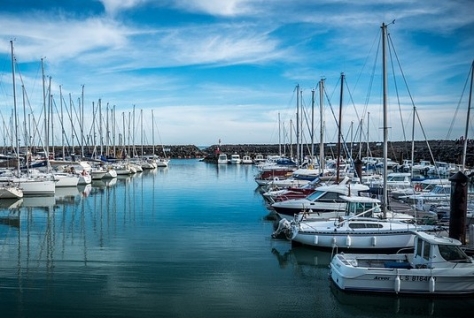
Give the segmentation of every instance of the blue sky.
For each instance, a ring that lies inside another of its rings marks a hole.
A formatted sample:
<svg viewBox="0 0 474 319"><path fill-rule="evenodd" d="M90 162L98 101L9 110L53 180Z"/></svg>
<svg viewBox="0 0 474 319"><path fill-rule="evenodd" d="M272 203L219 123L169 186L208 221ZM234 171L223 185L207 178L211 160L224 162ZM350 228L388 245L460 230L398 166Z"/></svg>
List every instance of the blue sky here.
<svg viewBox="0 0 474 319"><path fill-rule="evenodd" d="M10 45L12 39L16 61L17 103L21 123L23 116L22 83L28 98L27 114L37 122L43 123L41 58L47 79L51 78L51 92L55 108L54 143L61 141L60 121L60 86L64 103L77 112L84 85L85 132L92 135L93 103L96 110L100 98L103 125L115 123L116 145L120 134L125 133L125 139L132 137L136 143L176 145L180 144L211 145L221 140L223 144L296 142L296 84L301 88L302 139L310 143L311 113L315 113L314 142L319 144L320 118L318 82L324 78L326 94L323 105L325 142L337 141L336 117L342 105L342 132L347 140L382 141L382 123L380 41L382 23L388 24L390 53L387 59L389 67L389 140L411 140L414 105L418 115L415 131L415 139L457 139L465 133L469 89L465 87L474 57L474 4L469 0L440 1L382 0L372 1L312 0L176 0L172 1L134 0L3 0L0 10L0 108L2 124L1 143L10 138L6 128L11 120L13 105ZM67 143L71 144L71 123L64 114ZM345 75L342 103L340 99L341 72ZM311 98L312 90L316 90L314 108Z"/></svg>

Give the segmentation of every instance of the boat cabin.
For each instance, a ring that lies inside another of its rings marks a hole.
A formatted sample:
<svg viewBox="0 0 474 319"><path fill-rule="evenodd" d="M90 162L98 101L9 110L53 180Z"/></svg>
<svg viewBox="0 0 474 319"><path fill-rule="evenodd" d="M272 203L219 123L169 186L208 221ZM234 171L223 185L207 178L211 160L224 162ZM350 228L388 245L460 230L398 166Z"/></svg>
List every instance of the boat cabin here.
<svg viewBox="0 0 474 319"><path fill-rule="evenodd" d="M380 205L381 201L376 198L372 198L364 196L339 196L343 201L347 202L345 216L348 217L355 217L353 216L372 218L374 213L380 213Z"/></svg>
<svg viewBox="0 0 474 319"><path fill-rule="evenodd" d="M418 232L415 241L415 246L412 264L416 268L439 268L443 266L443 264L450 263L473 263L473 260L460 248L461 242L457 240L447 237L436 236L423 232Z"/></svg>

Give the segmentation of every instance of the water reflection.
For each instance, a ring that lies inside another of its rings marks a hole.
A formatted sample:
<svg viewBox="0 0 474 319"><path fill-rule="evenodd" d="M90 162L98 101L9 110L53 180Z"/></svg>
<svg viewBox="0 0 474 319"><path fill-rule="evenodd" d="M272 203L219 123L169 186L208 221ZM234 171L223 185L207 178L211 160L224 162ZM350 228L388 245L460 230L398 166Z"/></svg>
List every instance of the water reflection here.
<svg viewBox="0 0 474 319"><path fill-rule="evenodd" d="M447 297L414 296L398 295L375 294L348 292L340 290L335 284L331 283L331 291L342 308L345 312L358 316L368 313L382 313L387 316L408 317L472 317L471 311L474 307L474 302L471 297L461 297L457 296Z"/></svg>
<svg viewBox="0 0 474 319"><path fill-rule="evenodd" d="M330 252L292 245L286 240L271 239L272 222L261 219L267 212L262 198L253 192L255 185L251 167L227 166L218 172L215 165L187 160L174 162L170 167L145 171L141 173L67 190L47 198L24 198L20 201L0 202L0 238L2 278L0 297L3 317L285 317L379 317L382 312L367 298L368 306L364 307L362 298L354 305L344 297L330 291L329 270ZM395 313L392 302L387 300L385 306ZM434 314L440 314L440 308L435 303ZM462 309L462 302L455 305Z"/></svg>

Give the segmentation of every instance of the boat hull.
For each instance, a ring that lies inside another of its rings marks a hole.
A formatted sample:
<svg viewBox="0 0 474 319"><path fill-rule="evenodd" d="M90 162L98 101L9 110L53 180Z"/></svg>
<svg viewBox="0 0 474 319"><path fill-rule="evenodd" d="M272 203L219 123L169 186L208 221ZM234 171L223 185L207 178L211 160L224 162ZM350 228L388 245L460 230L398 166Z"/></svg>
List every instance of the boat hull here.
<svg viewBox="0 0 474 319"><path fill-rule="evenodd" d="M20 188L22 188L24 196L52 196L55 194L56 186L54 181L48 181L44 180L46 181L20 181L19 184Z"/></svg>
<svg viewBox="0 0 474 319"><path fill-rule="evenodd" d="M414 268L390 268L398 263L402 267L403 264L395 259L385 261L386 267L373 266L372 268L366 267L354 267L350 262L337 254L332 260L330 266L330 278L339 289L349 291L380 293L405 294L432 295L457 295L474 294L474 274L471 267L465 268L454 267L450 269L443 268L439 269L422 268L418 269ZM404 255L400 255L400 260L404 259Z"/></svg>
<svg viewBox="0 0 474 319"><path fill-rule="evenodd" d="M292 241L305 245L327 249L331 249L335 247L342 249L361 250L390 250L404 248L412 248L414 245L414 234L408 231L404 231L389 233L388 232L380 233L372 232L358 233L342 231L322 232L317 232L299 231L293 236Z"/></svg>

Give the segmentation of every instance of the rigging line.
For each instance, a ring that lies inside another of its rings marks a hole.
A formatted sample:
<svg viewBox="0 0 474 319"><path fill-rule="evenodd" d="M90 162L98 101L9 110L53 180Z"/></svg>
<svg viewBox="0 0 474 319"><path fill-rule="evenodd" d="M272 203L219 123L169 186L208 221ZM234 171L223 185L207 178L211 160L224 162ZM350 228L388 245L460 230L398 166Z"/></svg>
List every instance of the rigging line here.
<svg viewBox="0 0 474 319"><path fill-rule="evenodd" d="M414 111L419 124L427 145L431 158L436 168L438 169L438 166L436 162L432 151L430 146L426 135L423 127L421 123L421 118L420 120L419 115L415 107Z"/></svg>
<svg viewBox="0 0 474 319"><path fill-rule="evenodd" d="M347 83L348 82L347 79L344 83L347 90L347 92L349 95L349 99L352 104L353 107L356 115L357 120L360 121L360 117L358 113L357 108L356 109L355 104L350 90Z"/></svg>
<svg viewBox="0 0 474 319"><path fill-rule="evenodd" d="M24 95L28 106L29 108L30 113L33 117L33 118L34 123L36 119L35 118L34 112L29 99L28 92L25 88L24 93ZM39 138L38 144L39 143L43 144L39 130L35 124L35 130L33 130L33 133L37 133ZM18 72L18 75L20 79L21 84L22 84L24 88L25 86L22 76L20 72ZM42 115L43 111L41 107L40 117L37 123L41 123ZM35 136L34 135L33 138L33 142L35 138Z"/></svg>
<svg viewBox="0 0 474 319"><path fill-rule="evenodd" d="M40 116L38 121L36 121L35 115L29 99L28 92L25 88L24 93L24 94L26 101L26 102L29 108L30 114L33 118L34 127L33 132L32 140L30 144L30 147L32 147L34 142L33 142L36 138L35 134L39 135L38 136L38 145L40 145L44 150L44 143L39 130L38 125L35 124L37 123L41 123L42 119L43 111L42 107L41 109ZM20 72L19 74L20 80L24 88L24 82Z"/></svg>
<svg viewBox="0 0 474 319"><path fill-rule="evenodd" d="M391 43L392 44L391 46L393 50L393 52L395 56L403 79L411 102L413 107L416 107L412 95L410 91L407 83L406 78L402 69L401 66L398 56L393 45L393 41L392 40L389 33L389 43Z"/></svg>
<svg viewBox="0 0 474 319"><path fill-rule="evenodd" d="M389 47L389 51L388 49L391 58L390 61L391 63L393 80L395 88L398 105L402 129L402 133L403 135L404 141L407 141L403 119L401 107L399 92L397 82L396 80L394 67L393 63L392 52L396 55L395 49L389 33L388 35L389 41L388 40Z"/></svg>
<svg viewBox="0 0 474 319"><path fill-rule="evenodd" d="M340 123L339 125L338 120L336 116L333 108L331 103L330 102L329 97L327 97L328 99L328 104L332 115L333 115L336 125L336 127L339 127ZM335 88L337 87L340 81L340 77L338 81L336 84Z"/></svg>
<svg viewBox="0 0 474 319"><path fill-rule="evenodd" d="M456 119L458 111L459 111L462 99L466 91L468 85L472 70L472 68L470 68L470 70L467 75L466 79L461 95L457 106L455 112L450 126L447 134L446 139L449 139L451 134L454 127L454 123Z"/></svg>
<svg viewBox="0 0 474 319"><path fill-rule="evenodd" d="M372 90L375 77L375 73L377 69L377 63L379 55L379 51L381 46L381 35L379 35L379 39L377 49L375 56L374 62L372 66L372 70L371 75L369 82L369 86L367 92L367 93L364 104L364 110L363 112L364 116L364 120L367 113L367 111L368 107ZM369 136L365 136L365 132L364 131L364 135L368 141L369 137L370 138Z"/></svg>
<svg viewBox="0 0 474 319"><path fill-rule="evenodd" d="M377 35L374 38L374 40L371 47L369 51L362 67L362 70L356 80L355 84L353 88L355 91L355 89L357 86L363 73L362 71L366 68L366 66L368 63L369 57L372 56L371 52L372 52L377 43L381 44L380 43L381 35L379 31L377 31ZM378 52L377 54L374 56L378 56ZM365 113L366 112L362 113L365 114ZM378 42L377 41L378 39Z"/></svg>
<svg viewBox="0 0 474 319"><path fill-rule="evenodd" d="M64 119L61 117L59 117L59 121L61 126L61 134L65 140L66 146L68 146L68 148L71 148L71 144L65 130L64 125ZM56 111L57 115L58 113L59 115L60 111L58 108L55 100L53 96L52 101L53 107ZM66 112L68 116L69 114L67 109L66 107ZM53 134L54 136L54 132L52 132ZM77 134L74 135L78 136L77 135ZM63 156L64 158L64 153ZM73 132L75 133L75 131Z"/></svg>

